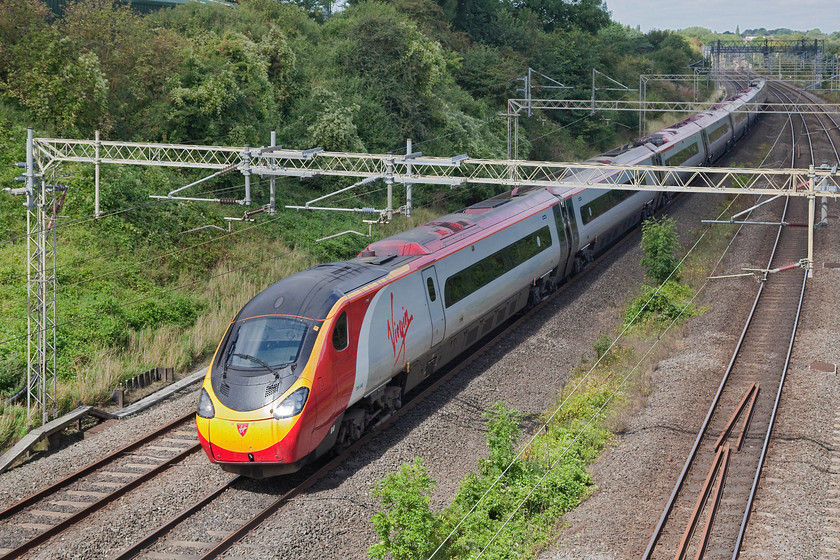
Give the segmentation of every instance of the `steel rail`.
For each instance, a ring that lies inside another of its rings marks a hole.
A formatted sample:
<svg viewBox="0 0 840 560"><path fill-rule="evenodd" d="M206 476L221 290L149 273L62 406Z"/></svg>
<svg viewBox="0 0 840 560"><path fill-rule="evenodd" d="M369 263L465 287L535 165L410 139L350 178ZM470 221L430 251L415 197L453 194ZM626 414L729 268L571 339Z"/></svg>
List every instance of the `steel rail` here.
<svg viewBox="0 0 840 560"><path fill-rule="evenodd" d="M757 490L761 473L769 445L780 401L781 395L789 365L794 343L802 307L808 275L803 275L802 286L793 331L791 337L781 378L774 403L769 424L767 430L755 475L743 516L741 525L732 555L732 560L737 560L746 530L749 519L752 506Z"/></svg>
<svg viewBox="0 0 840 560"><path fill-rule="evenodd" d="M682 469L645 550L642 556L642 560L649 560L658 543L665 525L670 516L679 494L682 489L689 471L696 457L701 444L705 436L712 418L717 408L724 390L731 375L757 310L759 302L764 292L766 284L762 282L759 287L751 308L722 379ZM766 268L769 270L778 250L783 228L779 227ZM786 197L781 222L786 217L790 199ZM794 134L792 125L790 134Z"/></svg>
<svg viewBox="0 0 840 560"><path fill-rule="evenodd" d="M50 495L72 483L84 476L111 462L123 454L134 450L145 444L193 417L194 411L184 415L163 427L148 434L101 459L92 463L51 485L29 496L0 512L0 521Z"/></svg>
<svg viewBox="0 0 840 560"><path fill-rule="evenodd" d="M728 468L730 453L730 447L728 443L724 449L724 455L718 480L708 516L706 522L701 540L695 556L695 560L701 560L703 557L708 546L715 517L718 512L726 479Z"/></svg>
<svg viewBox="0 0 840 560"><path fill-rule="evenodd" d="M18 557L24 553L39 545L105 506L145 482L153 478L167 469L172 465L201 449L200 444L196 443L178 454L105 496L69 517L58 524L16 547L1 558L5 560L10 560Z"/></svg>
<svg viewBox="0 0 840 560"><path fill-rule="evenodd" d="M760 456L736 541L731 560L737 560L747 527L758 486L762 469L768 451L784 385L789 366L801 313L807 282L808 275L804 274L803 278L792 331L779 384L766 433L764 439ZM807 134L807 123L802 115L803 123L809 143L812 165L814 160L814 152L810 134ZM835 144L826 130L826 135L836 155L838 154ZM744 424L750 420L748 416ZM835 123L834 119L829 118Z"/></svg>
<svg viewBox="0 0 840 560"><path fill-rule="evenodd" d="M159 539L166 533L190 516L217 498L223 492L232 486L233 483L240 478L240 475L236 475L225 482L217 488L190 506L186 508L171 518L166 522L139 540L111 558L111 560L121 560L132 558L141 552L145 548Z"/></svg>

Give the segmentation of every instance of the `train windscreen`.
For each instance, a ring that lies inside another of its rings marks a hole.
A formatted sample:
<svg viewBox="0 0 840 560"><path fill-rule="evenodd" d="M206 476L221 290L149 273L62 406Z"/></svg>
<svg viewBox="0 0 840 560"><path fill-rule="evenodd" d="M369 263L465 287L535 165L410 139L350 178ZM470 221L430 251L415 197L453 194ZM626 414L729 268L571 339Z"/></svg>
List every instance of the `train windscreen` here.
<svg viewBox="0 0 840 560"><path fill-rule="evenodd" d="M241 323L231 346L226 353L227 357L227 366L239 369L252 369L263 370L284 366L295 362L308 329L307 324L299 319L275 316L250 319Z"/></svg>

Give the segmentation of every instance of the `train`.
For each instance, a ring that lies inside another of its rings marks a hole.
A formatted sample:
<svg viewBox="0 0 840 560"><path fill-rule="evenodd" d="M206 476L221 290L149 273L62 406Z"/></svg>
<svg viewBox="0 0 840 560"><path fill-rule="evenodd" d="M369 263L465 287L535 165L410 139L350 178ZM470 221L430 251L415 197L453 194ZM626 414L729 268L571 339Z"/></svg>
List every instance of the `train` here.
<svg viewBox="0 0 840 560"><path fill-rule="evenodd" d="M316 266L275 282L249 301L230 323L209 366L200 391L196 415L198 437L208 458L225 470L256 479L292 473L335 448L345 448L400 407L405 394L525 308L547 298L562 282L582 270L609 246L668 202L668 193L560 185L502 194L390 237L369 244L356 258ZM699 166L713 163L745 135L759 115L754 105L765 99L764 81L759 81L700 114L586 161L626 165L668 165ZM625 174L586 167L575 170L578 179L615 184L627 182Z"/></svg>

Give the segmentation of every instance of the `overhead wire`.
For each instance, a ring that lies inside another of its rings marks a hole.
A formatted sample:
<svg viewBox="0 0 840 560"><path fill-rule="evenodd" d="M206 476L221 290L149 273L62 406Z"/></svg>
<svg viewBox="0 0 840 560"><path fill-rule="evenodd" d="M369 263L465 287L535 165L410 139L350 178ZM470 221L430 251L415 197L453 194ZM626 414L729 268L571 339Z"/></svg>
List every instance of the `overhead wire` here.
<svg viewBox="0 0 840 560"><path fill-rule="evenodd" d="M80 224L122 214L136 210L178 201L176 198L159 198L146 202L127 207L118 208L107 212L103 212L98 216L91 215L83 217L77 218L69 222L63 222L62 227L74 226ZM33 234L40 234L43 230L35 230L29 234L21 234L0 241L0 245L11 243L28 237ZM227 188L214 191L202 191L205 192L226 192L240 187L229 187Z"/></svg>
<svg viewBox="0 0 840 560"><path fill-rule="evenodd" d="M114 211L102 214L98 217L93 217L89 216L82 219L78 219L72 224L63 223L62 228L71 225L77 225L84 222L106 219L106 218L136 210L160 204L176 201L167 199L157 199L154 201L134 206L121 208ZM56 274L59 270L76 267L94 261L106 259L117 254L117 250L106 253L93 256L57 266L53 270L52 266L47 270ZM211 191L218 193L237 189L242 186L234 186L223 189ZM22 279L25 274L19 273L11 278L14 279Z"/></svg>

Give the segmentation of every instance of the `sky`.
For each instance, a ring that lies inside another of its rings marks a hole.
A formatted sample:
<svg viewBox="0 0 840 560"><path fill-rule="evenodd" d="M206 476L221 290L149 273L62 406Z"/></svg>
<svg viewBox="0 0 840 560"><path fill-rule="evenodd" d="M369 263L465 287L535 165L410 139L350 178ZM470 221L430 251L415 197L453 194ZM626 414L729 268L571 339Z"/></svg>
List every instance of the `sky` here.
<svg viewBox="0 0 840 560"><path fill-rule="evenodd" d="M840 31L840 7L837 0L747 0L743 1L731 0L605 0L607 7L612 13L612 20L633 27L640 26L643 33L655 29L680 29L697 26L707 28L717 32L736 31L736 26L740 26L741 31L763 27L767 29L786 28L799 31L805 31L816 28L825 33Z"/></svg>

